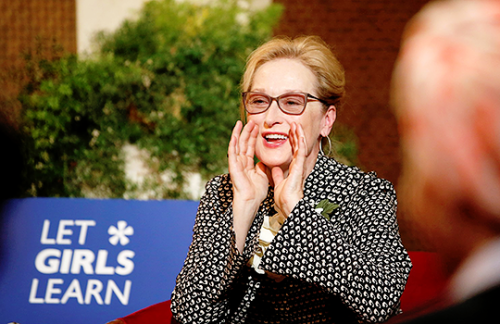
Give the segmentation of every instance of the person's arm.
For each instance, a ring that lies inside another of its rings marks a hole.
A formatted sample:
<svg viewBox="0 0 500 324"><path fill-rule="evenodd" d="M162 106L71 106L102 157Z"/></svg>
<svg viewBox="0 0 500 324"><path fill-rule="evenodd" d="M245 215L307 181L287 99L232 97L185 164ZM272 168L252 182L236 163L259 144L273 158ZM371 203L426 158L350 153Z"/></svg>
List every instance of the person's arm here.
<svg viewBox="0 0 500 324"><path fill-rule="evenodd" d="M232 182L233 200L233 227L236 239L237 248L241 254L245 248L248 233L253 223L258 211L260 205L267 195L269 183L267 172L269 171L262 162L255 164L254 158L255 148L259 130L258 126L253 121L249 121L244 127L241 121L237 121L232 133L228 149L228 167Z"/></svg>
<svg viewBox="0 0 500 324"><path fill-rule="evenodd" d="M232 228L232 190L228 175L213 178L206 186L206 191L201 199L193 231L193 240L183 267L176 281L176 285L172 294L172 301L171 308L175 318L182 323L224 323L228 318L231 311L228 301L233 282L238 279L239 272L250 257L252 249L250 242L242 255L236 247L235 234Z"/></svg>
<svg viewBox="0 0 500 324"><path fill-rule="evenodd" d="M334 213L331 222L315 211L307 197L299 201L266 252L261 264L264 270L298 279L324 287L327 291L340 297L343 303L353 310L359 319L365 322L382 322L399 312L399 300L405 286L411 267L411 263L406 251L402 244L396 219L396 196L392 185L387 181L366 174L356 192L349 201L341 204Z"/></svg>

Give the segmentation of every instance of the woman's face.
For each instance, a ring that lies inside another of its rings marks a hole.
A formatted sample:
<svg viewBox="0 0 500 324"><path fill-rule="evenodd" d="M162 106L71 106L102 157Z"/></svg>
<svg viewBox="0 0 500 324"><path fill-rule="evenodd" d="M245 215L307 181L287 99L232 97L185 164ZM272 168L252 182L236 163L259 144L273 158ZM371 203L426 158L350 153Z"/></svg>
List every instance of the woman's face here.
<svg viewBox="0 0 500 324"><path fill-rule="evenodd" d="M256 145L256 157L269 168L280 167L285 171L289 168L293 156L289 138L289 132L293 122L302 125L305 135L307 150L305 170L310 172L314 166L319 150L319 142L321 135L325 136L329 134L336 116L334 106L329 107L327 113L324 112L323 104L317 101L309 101L305 109L301 115L293 115L287 114L280 110L276 101L273 101L269 109L262 113L256 114L247 114L247 119L255 122L260 127ZM314 96L318 95L315 90L316 78L310 69L297 60L291 59L276 59L260 66L255 73L252 86L250 92L261 92L273 97L276 97L289 92L305 92Z"/></svg>

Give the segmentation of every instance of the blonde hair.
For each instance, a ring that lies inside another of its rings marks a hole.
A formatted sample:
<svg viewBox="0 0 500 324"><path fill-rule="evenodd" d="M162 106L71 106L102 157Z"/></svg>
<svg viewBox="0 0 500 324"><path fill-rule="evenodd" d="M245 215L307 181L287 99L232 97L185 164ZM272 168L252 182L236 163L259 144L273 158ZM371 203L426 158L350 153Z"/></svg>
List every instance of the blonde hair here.
<svg viewBox="0 0 500 324"><path fill-rule="evenodd" d="M251 91L254 76L259 67L266 63L276 59L286 58L291 59L295 59L299 61L311 70L316 77L317 81L315 85L318 97L326 102L327 106L334 105L338 109L345 94L345 75L343 67L327 45L320 37L314 36L303 36L292 39L288 37L276 37L257 48L248 58L245 71L241 83L242 92ZM245 113L243 105L240 108L242 118L244 121Z"/></svg>

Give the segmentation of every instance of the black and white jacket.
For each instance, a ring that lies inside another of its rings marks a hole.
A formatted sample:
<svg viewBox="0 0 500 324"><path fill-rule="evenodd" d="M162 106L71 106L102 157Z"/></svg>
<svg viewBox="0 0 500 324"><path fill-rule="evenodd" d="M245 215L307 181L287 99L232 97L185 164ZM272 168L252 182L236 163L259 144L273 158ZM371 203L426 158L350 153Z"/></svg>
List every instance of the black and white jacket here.
<svg viewBox="0 0 500 324"><path fill-rule="evenodd" d="M396 195L391 183L376 177L374 173L365 173L354 167L348 167L320 154L313 170L305 182L303 199L299 201L266 251L260 265L263 270L286 276L285 280L278 282L264 274L259 274L247 264L258 244L258 236L265 215L274 215L273 189L269 189L268 196L263 202L248 234L244 251L241 255L235 245L235 235L232 229L232 185L229 175L217 176L207 183L206 192L201 199L193 232L193 240L173 292L171 308L175 318L182 323L335 323L382 322L399 312L399 301L411 268L411 262L400 238L396 217ZM314 210L315 206L324 198L340 206L333 211L330 221Z"/></svg>

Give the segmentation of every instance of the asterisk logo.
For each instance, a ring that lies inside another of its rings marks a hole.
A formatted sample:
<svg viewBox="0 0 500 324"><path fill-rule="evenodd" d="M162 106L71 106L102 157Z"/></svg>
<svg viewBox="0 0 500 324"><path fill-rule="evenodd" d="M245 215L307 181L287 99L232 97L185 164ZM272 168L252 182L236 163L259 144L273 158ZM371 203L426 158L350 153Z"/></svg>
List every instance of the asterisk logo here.
<svg viewBox="0 0 500 324"><path fill-rule="evenodd" d="M109 238L109 242L113 245L117 245L119 241L120 245L127 245L130 241L128 237L126 237L134 234L134 230L132 226L128 226L126 221L121 220L117 222L117 227L113 226L113 225L109 227L108 232L108 234L112 236Z"/></svg>

